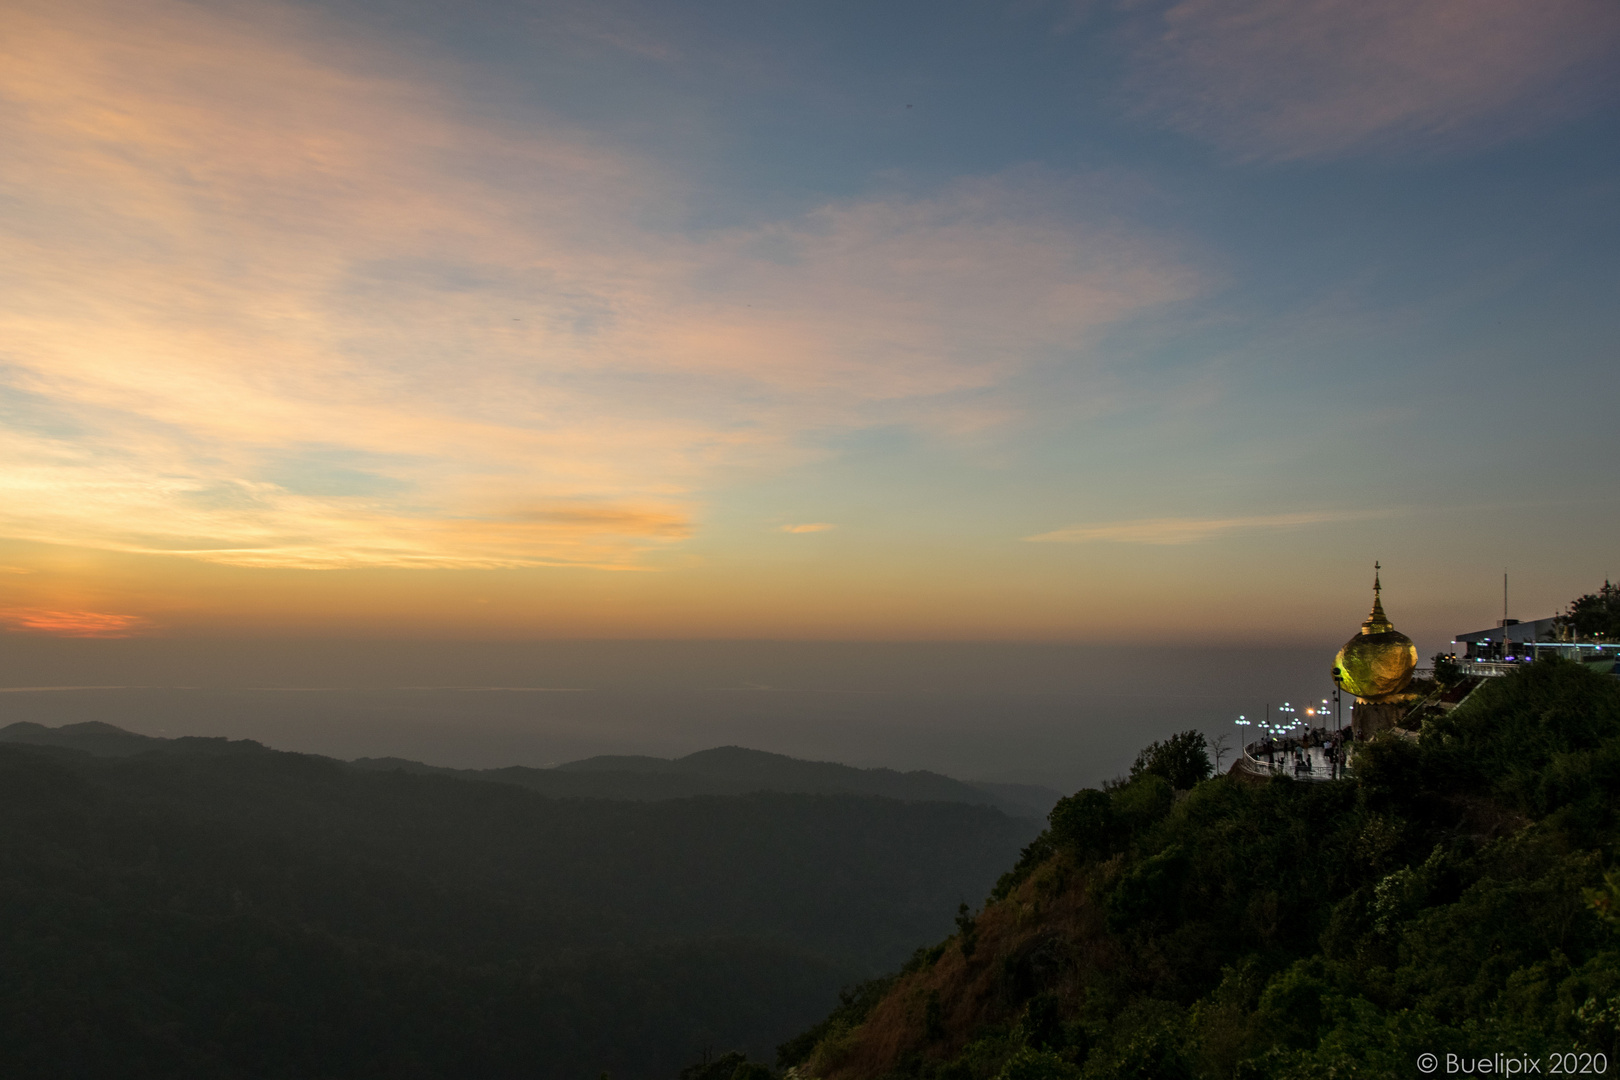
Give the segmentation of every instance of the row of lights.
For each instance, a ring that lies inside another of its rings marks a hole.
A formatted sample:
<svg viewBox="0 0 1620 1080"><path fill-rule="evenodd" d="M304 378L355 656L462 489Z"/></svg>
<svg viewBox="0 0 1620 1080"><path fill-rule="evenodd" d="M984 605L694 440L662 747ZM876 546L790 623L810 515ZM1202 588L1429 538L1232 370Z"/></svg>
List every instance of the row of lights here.
<svg viewBox="0 0 1620 1080"><path fill-rule="evenodd" d="M1269 722L1269 718L1261 721L1251 721L1244 715L1240 715L1234 723L1240 727L1257 726L1272 736L1282 736L1308 724L1305 720L1297 718L1298 710L1288 702L1284 702L1278 709L1279 713L1292 714L1287 724L1276 724ZM1328 699L1321 699L1320 707L1306 707L1305 712L1306 717L1324 717L1330 712Z"/></svg>

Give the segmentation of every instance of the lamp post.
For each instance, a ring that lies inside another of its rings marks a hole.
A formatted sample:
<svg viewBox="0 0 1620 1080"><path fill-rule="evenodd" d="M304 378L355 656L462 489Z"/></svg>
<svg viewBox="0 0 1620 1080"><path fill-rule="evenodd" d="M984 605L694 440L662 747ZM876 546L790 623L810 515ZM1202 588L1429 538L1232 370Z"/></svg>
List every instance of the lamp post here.
<svg viewBox="0 0 1620 1080"><path fill-rule="evenodd" d="M1245 716L1240 715L1234 723L1240 727L1239 737L1240 741L1240 754L1246 757L1246 744L1245 733L1242 729L1252 724L1252 722L1247 720Z"/></svg>
<svg viewBox="0 0 1620 1080"><path fill-rule="evenodd" d="M1285 701L1279 708L1279 714L1286 714L1287 725L1283 729L1285 733L1292 734L1299 722L1296 717L1297 711L1290 703ZM1285 755L1285 769L1289 759Z"/></svg>

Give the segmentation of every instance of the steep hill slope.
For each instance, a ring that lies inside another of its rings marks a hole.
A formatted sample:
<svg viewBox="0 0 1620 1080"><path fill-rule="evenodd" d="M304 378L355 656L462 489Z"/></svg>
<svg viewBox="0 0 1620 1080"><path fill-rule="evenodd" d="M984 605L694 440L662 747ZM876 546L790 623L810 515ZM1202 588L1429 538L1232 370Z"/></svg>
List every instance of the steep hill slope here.
<svg viewBox="0 0 1620 1080"><path fill-rule="evenodd" d="M975 917L962 913L958 934L917 954L896 974L846 992L842 1006L816 1028L781 1047L780 1061L795 1077L840 1080L915 1077L942 1080L1074 1080L1078 1078L1386 1077L1419 1075L1419 1054L1468 1060L1495 1054L1535 1060L1543 1075L1576 1067L1612 1069L1620 1056L1620 877L1602 874L1615 857L1620 796L1620 683L1569 664L1549 661L1491 683L1456 712L1428 724L1417 742L1391 736L1363 747L1353 780L1318 784L1216 777L1179 793L1151 772L1109 790L1081 792L1055 807L1050 824Z"/></svg>

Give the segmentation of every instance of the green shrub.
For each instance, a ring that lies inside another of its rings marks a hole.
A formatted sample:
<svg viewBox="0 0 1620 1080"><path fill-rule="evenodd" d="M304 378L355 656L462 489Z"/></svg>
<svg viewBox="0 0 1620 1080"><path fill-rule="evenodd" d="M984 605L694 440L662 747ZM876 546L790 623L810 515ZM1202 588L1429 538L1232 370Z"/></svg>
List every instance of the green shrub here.
<svg viewBox="0 0 1620 1080"><path fill-rule="evenodd" d="M1162 742L1153 742L1139 753L1130 770L1129 777L1132 781L1146 774L1161 776L1176 790L1187 790L1209 777L1213 770L1209 756L1205 737L1200 731L1190 730L1175 735Z"/></svg>

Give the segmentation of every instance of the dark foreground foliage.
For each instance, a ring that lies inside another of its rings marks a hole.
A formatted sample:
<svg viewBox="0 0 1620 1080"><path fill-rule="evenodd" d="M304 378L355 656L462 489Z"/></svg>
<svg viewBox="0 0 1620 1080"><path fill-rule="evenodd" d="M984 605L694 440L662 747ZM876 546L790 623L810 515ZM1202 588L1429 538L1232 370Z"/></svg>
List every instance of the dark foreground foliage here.
<svg viewBox="0 0 1620 1080"><path fill-rule="evenodd" d="M1081 791L1053 809L1048 831L1030 847L973 922L975 949L926 949L898 974L847 994L840 1009L811 1032L782 1046L778 1064L802 1077L949 1080L1162 1080L1417 1076L1420 1053L1476 1058L1499 1053L1540 1059L1560 1050L1604 1054L1611 1073L1620 1058L1620 879L1612 873L1620 802L1620 681L1554 660L1487 683L1462 708L1428 722L1418 739L1389 735L1361 748L1353 780L1322 783L1216 777L1177 794L1164 770L1144 768L1110 791Z"/></svg>
<svg viewBox="0 0 1620 1080"><path fill-rule="evenodd" d="M826 1010L839 983L894 963L918 937L945 933L957 898L981 892L1029 834L1024 825L986 807L845 796L766 794L642 803L549 799L512 786L354 769L326 760L198 739L198 748L107 760L59 749L0 747L0 1074L5 1077L568 1078L667 1078L709 1046L769 1046Z"/></svg>

